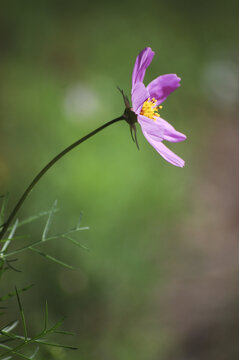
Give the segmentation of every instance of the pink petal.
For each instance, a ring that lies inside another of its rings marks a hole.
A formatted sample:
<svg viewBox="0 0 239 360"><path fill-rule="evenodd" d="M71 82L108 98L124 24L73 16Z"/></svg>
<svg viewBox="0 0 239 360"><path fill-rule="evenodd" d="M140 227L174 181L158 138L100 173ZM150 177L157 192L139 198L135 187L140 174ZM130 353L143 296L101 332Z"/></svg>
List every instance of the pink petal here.
<svg viewBox="0 0 239 360"><path fill-rule="evenodd" d="M165 146L162 142L154 140L146 131L142 128L143 133L148 142L152 145L155 149L165 160L174 165L180 167L184 167L185 163L183 159L182 159Z"/></svg>
<svg viewBox="0 0 239 360"><path fill-rule="evenodd" d="M163 125L158 122L156 122L151 119L147 117L142 115L138 115L138 122L140 125L144 134L144 131L149 136L156 141L162 141L163 139L164 133L164 129Z"/></svg>
<svg viewBox="0 0 239 360"><path fill-rule="evenodd" d="M133 71L132 78L132 87L138 82L142 82L144 78L146 69L150 64L155 54L150 47L146 47L148 48L143 49L137 57L136 60Z"/></svg>
<svg viewBox="0 0 239 360"><path fill-rule="evenodd" d="M181 79L175 74L167 74L158 77L148 84L147 88L150 94L150 98L154 97L158 100L157 105L161 104L172 92L180 86L180 83Z"/></svg>
<svg viewBox="0 0 239 360"><path fill-rule="evenodd" d="M170 124L165 120L161 118L157 118L156 123L162 126L164 130L163 136L163 140L166 140L170 142L177 142L184 141L187 137L183 133L179 132Z"/></svg>
<svg viewBox="0 0 239 360"><path fill-rule="evenodd" d="M133 86L132 91L132 106L135 113L138 114L140 113L143 103L149 98L149 93L145 86L142 82L138 82L137 84Z"/></svg>

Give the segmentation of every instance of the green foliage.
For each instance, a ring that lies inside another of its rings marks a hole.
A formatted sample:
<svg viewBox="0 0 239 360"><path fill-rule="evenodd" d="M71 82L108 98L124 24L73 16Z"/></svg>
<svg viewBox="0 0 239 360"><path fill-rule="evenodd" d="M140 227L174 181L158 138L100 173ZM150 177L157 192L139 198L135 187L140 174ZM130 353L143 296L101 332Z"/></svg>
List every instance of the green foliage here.
<svg viewBox="0 0 239 360"><path fill-rule="evenodd" d="M37 246L47 242L61 238L67 240L81 248L88 249L75 239L71 237L80 231L89 229L81 226L81 217L74 228L55 235L49 235L51 225L53 220L54 214L58 211L57 207L57 201L55 201L50 211L46 211L28 218L20 222L16 220L13 226L9 227L8 232L9 234L6 239L2 239L2 248L0 252L0 271L1 277L6 270L10 270L19 271L11 263L18 260L12 257L20 254L27 250L34 252L64 267L71 269L75 269L74 267L48 254L44 251L38 249ZM39 350L42 345L72 350L78 349L73 346L61 344L49 341L47 337L52 334L65 335L74 335L73 333L60 330L59 329L62 324L62 320L49 327L48 314L48 306L47 301L45 306L44 323L43 329L33 336L29 336L25 314L19 294L32 288L33 284L19 289L15 286L15 291L0 297L0 304L15 296L18 304L23 332L23 335L19 335L15 331L19 324L18 319L12 322L4 325L0 328L0 359L7 360L12 359L16 357L30 360L35 358ZM44 216L48 216L43 230L41 239L37 241L28 244L15 250L9 251L9 247L12 242L23 237L15 236L17 229L22 226L37 220ZM4 197L1 212L1 219L4 220L6 205L6 197ZM0 308L6 310L1 315L6 314L7 306L1 306ZM27 355L26 351L30 352Z"/></svg>
<svg viewBox="0 0 239 360"><path fill-rule="evenodd" d="M5 301L16 295L16 291L12 292L4 296L0 297L0 302ZM32 284L28 286L20 289L18 290L18 294L20 293L28 290L34 286L34 284Z"/></svg>
<svg viewBox="0 0 239 360"><path fill-rule="evenodd" d="M88 251L88 248L80 243L75 239L71 236L80 231L87 230L90 228L88 227L81 227L81 217L75 227L71 229L61 233L54 235L48 235L53 219L54 214L58 211L57 207L57 201L55 201L50 211L41 213L37 215L31 217L21 222L17 219L14 224L13 227L9 228L10 232L8 238L2 240L3 246L0 252L1 266L1 273L7 268L3 268L5 264L11 268L11 261L15 261L11 258L27 250L34 252L58 264L70 269L75 269L74 267L60 260L37 248L36 247L50 241L59 239L61 238L67 240L81 248ZM8 248L12 241L13 241L19 238L14 236L16 231L18 227L26 224L36 220L44 215L48 215L47 219L42 235L41 239L32 243L26 245L17 249L8 252Z"/></svg>
<svg viewBox="0 0 239 360"><path fill-rule="evenodd" d="M9 194L5 195L1 195L0 198L1 199L3 199L2 202L0 213L0 228L1 228L3 223L4 223L5 212L7 203L8 202Z"/></svg>
<svg viewBox="0 0 239 360"><path fill-rule="evenodd" d="M34 359L39 349L39 345L44 345L62 348L72 350L77 350L77 348L72 346L60 344L48 341L47 336L57 333L58 334L71 335L71 333L57 330L62 324L62 320L58 321L55 325L49 327L48 322L48 308L47 301L45 306L44 325L42 330L36 335L32 337L29 337L28 334L25 315L21 301L19 295L17 288L15 288L16 295L20 313L21 317L21 320L24 332L24 336L19 335L12 331L18 326L19 322L15 321L9 324L2 326L0 330L0 359L10 359L17 355L18 357L30 360L30 359ZM30 355L23 354L21 351L30 345L36 346L33 353ZM14 343L10 347L9 343Z"/></svg>

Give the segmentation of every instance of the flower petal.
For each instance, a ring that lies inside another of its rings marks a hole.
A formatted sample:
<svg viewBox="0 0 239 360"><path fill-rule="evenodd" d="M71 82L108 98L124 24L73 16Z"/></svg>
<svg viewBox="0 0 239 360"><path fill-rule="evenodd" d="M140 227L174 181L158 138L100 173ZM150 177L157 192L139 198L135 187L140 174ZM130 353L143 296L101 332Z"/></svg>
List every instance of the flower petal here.
<svg viewBox="0 0 239 360"><path fill-rule="evenodd" d="M165 146L162 142L158 141L155 141L142 127L142 131L144 135L147 140L155 149L165 160L174 165L180 167L184 167L185 163L183 159L182 159Z"/></svg>
<svg viewBox="0 0 239 360"><path fill-rule="evenodd" d="M138 82L137 84L133 86L132 91L132 106L135 113L138 114L140 113L143 103L149 98L149 93L145 86L142 82Z"/></svg>
<svg viewBox="0 0 239 360"><path fill-rule="evenodd" d="M163 140L166 140L170 142L177 142L184 141L187 137L183 133L179 132L170 124L165 120L161 118L157 118L156 123L160 125L164 129Z"/></svg>
<svg viewBox="0 0 239 360"><path fill-rule="evenodd" d="M138 115L138 122L140 125L143 132L147 133L148 136L156 141L162 141L164 137L164 129L163 124L158 123L160 122L155 122L155 121L147 117L142 115Z"/></svg>
<svg viewBox="0 0 239 360"><path fill-rule="evenodd" d="M137 57L136 60L133 71L132 78L132 88L138 82L142 82L144 78L146 69L150 64L155 54L150 47L146 47L148 48L143 49Z"/></svg>
<svg viewBox="0 0 239 360"><path fill-rule="evenodd" d="M158 100L157 105L161 104L171 93L172 92L180 86L180 83L181 79L175 74L167 74L158 77L148 84L147 88L150 94L150 98L154 97Z"/></svg>

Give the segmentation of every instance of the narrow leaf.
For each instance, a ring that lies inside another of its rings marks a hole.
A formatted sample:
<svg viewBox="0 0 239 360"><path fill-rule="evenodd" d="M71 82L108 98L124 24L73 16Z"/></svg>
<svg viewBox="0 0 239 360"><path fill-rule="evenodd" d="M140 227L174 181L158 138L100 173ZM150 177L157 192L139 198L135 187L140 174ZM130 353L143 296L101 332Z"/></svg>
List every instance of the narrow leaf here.
<svg viewBox="0 0 239 360"><path fill-rule="evenodd" d="M54 202L49 214L44 230L42 236L42 241L45 241L46 238L50 227L52 222L53 217L57 204L57 200L54 201L56 202Z"/></svg>
<svg viewBox="0 0 239 360"><path fill-rule="evenodd" d="M44 332L47 328L48 324L48 304L46 300L45 308L45 312L44 325Z"/></svg>
<svg viewBox="0 0 239 360"><path fill-rule="evenodd" d="M79 228L75 228L65 232L49 237L45 239L45 242L58 239L61 237L77 232L83 230L89 230L89 227L83 227ZM21 248L15 250L11 252L4 254L5 258L15 255L24 251L31 248L31 247L36 246L42 244L42 240L38 241L35 242L31 244L29 244Z"/></svg>
<svg viewBox="0 0 239 360"><path fill-rule="evenodd" d="M12 293L10 293L2 297L0 297L0 302L3 301L4 301L16 295L16 293L14 292ZM32 284L28 286L20 289L18 290L18 294L22 292L26 291L35 285L33 284Z"/></svg>
<svg viewBox="0 0 239 360"><path fill-rule="evenodd" d="M18 325L19 321L15 321L13 322L8 325L4 326L5 327L0 330L3 331L7 333L11 331Z"/></svg>
<svg viewBox="0 0 239 360"><path fill-rule="evenodd" d="M74 336L75 334L75 333L67 331L65 331L61 330L63 331L59 330L57 331L55 331L55 333L60 334Z"/></svg>
<svg viewBox="0 0 239 360"><path fill-rule="evenodd" d="M62 237L67 239L73 243L74 244L83 249L87 251L89 251L89 248L88 248L80 243L79 243L74 239L69 236L63 235Z"/></svg>
<svg viewBox="0 0 239 360"><path fill-rule="evenodd" d="M19 222L18 227L21 227L36 220L40 219L40 218L50 214L51 210L49 211L40 212L40 213L29 217ZM55 209L54 212L54 213L59 211L59 209ZM10 231L12 228L12 226L10 226L9 229Z"/></svg>
<svg viewBox="0 0 239 360"><path fill-rule="evenodd" d="M1 251L2 252L6 251L6 250L10 243L12 238L13 238L14 235L18 225L18 221L19 222L17 218L12 229L10 233L7 241L5 242Z"/></svg>
<svg viewBox="0 0 239 360"><path fill-rule="evenodd" d="M19 307L22 321L23 327L24 329L25 341L27 341L27 331L25 317L21 303L19 295L16 286L15 288L16 294Z"/></svg>
<svg viewBox="0 0 239 360"><path fill-rule="evenodd" d="M10 349L11 351L12 348L2 343L0 343L0 347L4 348L5 349Z"/></svg>
<svg viewBox="0 0 239 360"><path fill-rule="evenodd" d="M78 348L76 347L65 345L55 343L45 342L47 341L38 340L37 343L38 343L51 346L56 347L68 349L73 350L78 350Z"/></svg>
<svg viewBox="0 0 239 360"><path fill-rule="evenodd" d="M5 214L6 207L8 202L9 196L8 192L6 195L1 196L1 198L3 198L2 204L0 212L0 220L1 228L4 222Z"/></svg>
<svg viewBox="0 0 239 360"><path fill-rule="evenodd" d="M1 333L2 335L8 338L9 339L4 341L7 342L5 341L17 340L21 338L19 336L12 333L9 333L2 330Z"/></svg>
<svg viewBox="0 0 239 360"><path fill-rule="evenodd" d="M27 360L31 360L31 357L29 357L23 354L16 351L14 352L12 353L14 353L20 357Z"/></svg>
<svg viewBox="0 0 239 360"><path fill-rule="evenodd" d="M69 265L54 257L39 250L35 248L31 247L29 247L29 249L48 259L58 264L70 269L75 270L76 268L72 267L74 266Z"/></svg>
<svg viewBox="0 0 239 360"><path fill-rule="evenodd" d="M63 321L63 319L59 320L56 324L46 331L46 335L48 333L53 333L62 325Z"/></svg>
<svg viewBox="0 0 239 360"><path fill-rule="evenodd" d="M34 352L30 357L30 359L34 359L39 350L39 347L37 347Z"/></svg>
<svg viewBox="0 0 239 360"><path fill-rule="evenodd" d="M6 258L6 264L8 267L10 269L16 272L20 272L22 271L18 269L12 265L11 266L11 261L8 261Z"/></svg>
<svg viewBox="0 0 239 360"><path fill-rule="evenodd" d="M12 240L16 240L28 238L31 236L27 235L18 235L20 236L16 236L12 238L11 239ZM4 243L8 241L9 239L10 238L5 238L7 239L1 239L0 242ZM18 226L19 228L19 225Z"/></svg>

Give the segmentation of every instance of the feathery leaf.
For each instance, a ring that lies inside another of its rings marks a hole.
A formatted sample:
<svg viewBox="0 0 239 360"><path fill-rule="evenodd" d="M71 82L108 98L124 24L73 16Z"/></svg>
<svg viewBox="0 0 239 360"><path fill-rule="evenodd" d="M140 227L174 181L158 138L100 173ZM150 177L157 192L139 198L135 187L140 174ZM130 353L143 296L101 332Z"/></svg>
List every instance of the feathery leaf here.
<svg viewBox="0 0 239 360"><path fill-rule="evenodd" d="M43 231L42 237L42 241L45 241L50 227L52 222L53 217L57 204L57 200L54 201L56 202L54 202L49 214L45 227Z"/></svg>

